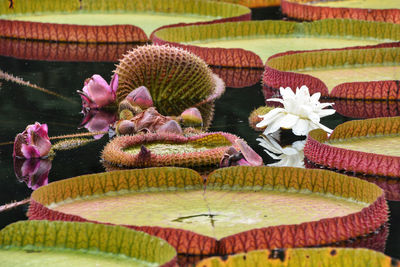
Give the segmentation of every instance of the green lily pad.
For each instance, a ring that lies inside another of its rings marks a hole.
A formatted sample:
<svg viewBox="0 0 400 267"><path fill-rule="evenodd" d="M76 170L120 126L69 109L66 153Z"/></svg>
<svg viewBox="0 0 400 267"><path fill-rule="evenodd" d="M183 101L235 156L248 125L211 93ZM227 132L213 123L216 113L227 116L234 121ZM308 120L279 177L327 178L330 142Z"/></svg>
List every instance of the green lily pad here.
<svg viewBox="0 0 400 267"><path fill-rule="evenodd" d="M233 3L243 5L251 8L266 7L279 6L281 1L279 0L215 0L218 1Z"/></svg>
<svg viewBox="0 0 400 267"><path fill-rule="evenodd" d="M304 50L334 48L340 48L352 46L375 45L380 43L400 40L400 25L362 21L348 20L321 20L323 21L301 23L282 21L252 21L232 22L193 26L173 27L157 30L153 35L153 42L157 44L168 44L185 48L204 59L210 65L238 67L262 67L264 62L272 55L290 50Z"/></svg>
<svg viewBox="0 0 400 267"><path fill-rule="evenodd" d="M399 43L394 43L361 48L350 48L309 51L301 52L301 51L282 53L271 58L267 61L265 70L263 76L263 83L266 87L277 89L281 86L295 88L304 85L308 86L311 92L315 92L319 91L324 96L346 99L362 99L395 100L400 99L398 80L400 80L400 50Z"/></svg>
<svg viewBox="0 0 400 267"><path fill-rule="evenodd" d="M99 224L72 222L26 221L21 221L10 225L0 231L0 260L2 266L81 266L174 266L177 260L176 251L165 241L150 235L118 226L111 226Z"/></svg>
<svg viewBox="0 0 400 267"><path fill-rule="evenodd" d="M313 163L340 170L344 170L371 175L389 176L397 178L400 177L400 154L397 149L400 144L400 117L394 117L390 118L379 118L355 121L351 121L338 125L328 139L326 132L316 131L310 132L304 151L305 157Z"/></svg>
<svg viewBox="0 0 400 267"><path fill-rule="evenodd" d="M290 168L242 167L220 169L209 175L204 189L202 177L193 170L174 168L156 168L105 173L78 177L50 184L35 191L32 196L28 215L30 219L59 218L66 220L80 220L124 225L156 235L165 239L181 253L203 255L219 253L223 255L235 252L266 248L312 246L336 242L372 232L383 224L387 219L387 209L382 190L376 186L361 180L325 171Z"/></svg>
<svg viewBox="0 0 400 267"><path fill-rule="evenodd" d="M77 42L98 42L102 43L129 42L142 42L147 41L151 33L157 28L180 23L206 23L218 21L250 19L250 10L244 6L200 0L191 1L185 0L158 0L154 1L132 0L113 0L103 1L85 0L79 1L43 0L16 1L10 9L8 1L2 0L0 7L1 37L54 41Z"/></svg>
<svg viewBox="0 0 400 267"><path fill-rule="evenodd" d="M398 0L318 0L282 0L281 7L283 13L290 17L303 20L316 20L328 18L347 18L374 21L383 21L393 23L400 23L400 8Z"/></svg>
<svg viewBox="0 0 400 267"><path fill-rule="evenodd" d="M299 248L295 249L271 250L266 250L252 251L247 253L243 253L230 256L225 259L218 257L209 258L200 262L195 266L202 267L243 267L248 266L283 267L312 266L335 266L339 267L366 266L372 266L391 267L400 266L400 262L387 256L382 253L376 251L360 248L356 249L344 248L328 248L309 248L305 249Z"/></svg>

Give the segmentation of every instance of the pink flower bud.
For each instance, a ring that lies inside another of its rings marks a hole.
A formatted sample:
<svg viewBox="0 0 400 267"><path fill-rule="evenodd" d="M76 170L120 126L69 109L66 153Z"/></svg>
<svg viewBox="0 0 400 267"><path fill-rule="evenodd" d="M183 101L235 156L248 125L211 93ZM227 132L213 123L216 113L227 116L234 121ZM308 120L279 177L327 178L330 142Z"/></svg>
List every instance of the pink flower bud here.
<svg viewBox="0 0 400 267"><path fill-rule="evenodd" d="M116 73L108 86L107 82L99 75L95 74L90 78L85 81L82 91L76 91L81 95L83 108L87 109L88 108L100 108L108 105L114 102L116 98L116 92L118 85L118 76Z"/></svg>
<svg viewBox="0 0 400 267"><path fill-rule="evenodd" d="M191 107L193 108L189 108L182 112L181 116L182 122L185 126L202 125L203 121L202 116L200 112L197 108Z"/></svg>
<svg viewBox="0 0 400 267"><path fill-rule="evenodd" d="M41 124L37 122L35 124L29 125L26 128L24 132L18 134L15 139L14 143L13 154L14 157L27 158L41 158L47 156L51 148L51 143L48 136L48 129L47 124Z"/></svg>
<svg viewBox="0 0 400 267"><path fill-rule="evenodd" d="M150 93L148 89L144 86L140 86L128 94L125 99L128 100L131 105L136 105L143 109L145 109L153 106L153 101Z"/></svg>

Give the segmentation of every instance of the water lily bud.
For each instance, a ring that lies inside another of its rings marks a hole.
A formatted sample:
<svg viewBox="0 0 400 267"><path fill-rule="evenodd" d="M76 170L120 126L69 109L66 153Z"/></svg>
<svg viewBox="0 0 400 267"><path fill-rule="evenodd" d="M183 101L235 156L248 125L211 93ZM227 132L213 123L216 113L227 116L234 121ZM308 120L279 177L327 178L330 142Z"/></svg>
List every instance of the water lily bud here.
<svg viewBox="0 0 400 267"><path fill-rule="evenodd" d="M188 126L201 126L203 122L203 120L200 112L197 108L191 107L193 108L189 108L182 112L181 117L183 125Z"/></svg>
<svg viewBox="0 0 400 267"><path fill-rule="evenodd" d="M37 122L35 124L29 125L25 128L24 132L18 134L15 138L13 152L13 156L23 158L41 158L47 156L51 148L51 143L48 136L48 129L47 124L41 124Z"/></svg>
<svg viewBox="0 0 400 267"><path fill-rule="evenodd" d="M145 86L140 86L128 94L125 99L129 101L132 105L136 105L144 109L148 108L153 106L153 101L149 91Z"/></svg>
<svg viewBox="0 0 400 267"><path fill-rule="evenodd" d="M183 132L180 126L176 121L172 120L171 120L167 122L159 128L158 127L157 133L167 133L182 134Z"/></svg>
<svg viewBox="0 0 400 267"><path fill-rule="evenodd" d="M136 133L135 126L136 125L132 122L128 120L122 120L118 122L117 121L116 130L118 135L131 135Z"/></svg>
<svg viewBox="0 0 400 267"><path fill-rule="evenodd" d="M135 116L140 113L143 112L142 108L138 107L140 106L132 105L129 101L125 99L119 103L119 108L118 106L119 113L120 113L125 110L129 110L132 114L134 116ZM122 117L121 119L123 119Z"/></svg>
<svg viewBox="0 0 400 267"><path fill-rule="evenodd" d="M133 118L134 116L131 110L127 109L123 109L123 110L119 112L119 118L123 120L129 120Z"/></svg>
<svg viewBox="0 0 400 267"><path fill-rule="evenodd" d="M87 109L94 108L100 108L108 105L114 102L116 98L116 92L118 85L118 76L119 75L115 74L109 86L107 83L100 75L96 74L90 78L85 81L82 91L76 91L81 95L83 108Z"/></svg>

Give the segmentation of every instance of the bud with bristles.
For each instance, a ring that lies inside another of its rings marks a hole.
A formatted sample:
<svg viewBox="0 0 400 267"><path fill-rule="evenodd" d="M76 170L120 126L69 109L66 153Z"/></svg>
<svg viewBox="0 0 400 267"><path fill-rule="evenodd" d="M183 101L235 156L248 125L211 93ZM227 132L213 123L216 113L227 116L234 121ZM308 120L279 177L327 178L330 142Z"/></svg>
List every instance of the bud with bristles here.
<svg viewBox="0 0 400 267"><path fill-rule="evenodd" d="M168 133L181 134L183 133L182 129L179 124L175 121L173 120L171 120L167 122L159 128L158 127L157 133Z"/></svg>
<svg viewBox="0 0 400 267"><path fill-rule="evenodd" d="M194 107L186 109L181 115L182 123L182 124L186 126L202 126L203 122L202 116L200 112L197 108Z"/></svg>
<svg viewBox="0 0 400 267"><path fill-rule="evenodd" d="M116 131L118 135L131 135L136 133L135 126L135 125L132 121L126 120L122 120L118 122L117 121L116 127Z"/></svg>
<svg viewBox="0 0 400 267"><path fill-rule="evenodd" d="M143 109L145 109L153 106L153 101L149 91L145 86L140 86L128 94L125 99L129 101L133 106L138 106Z"/></svg>

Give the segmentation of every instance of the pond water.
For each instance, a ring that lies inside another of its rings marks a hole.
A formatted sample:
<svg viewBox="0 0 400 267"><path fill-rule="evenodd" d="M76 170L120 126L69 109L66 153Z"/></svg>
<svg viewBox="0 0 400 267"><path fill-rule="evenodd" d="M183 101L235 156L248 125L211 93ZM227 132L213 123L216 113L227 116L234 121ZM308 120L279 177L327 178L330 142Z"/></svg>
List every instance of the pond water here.
<svg viewBox="0 0 400 267"><path fill-rule="evenodd" d="M12 143L16 134L23 131L27 125L36 122L47 123L49 128L49 136L56 136L88 131L80 126L83 116L81 112L81 100L75 90L81 90L85 79L96 73L101 75L108 80L115 68L115 62L72 62L19 59L9 56L0 56L0 70L21 78L32 83L56 93L51 94L9 81L1 80L0 93L0 120L1 124L0 139L0 205L16 200L21 200L29 197L32 191L24 182L18 180L14 172L12 153ZM256 132L248 125L248 115L256 108L265 104L260 81L255 84L239 88L227 87L224 95L216 101L214 118L209 130L230 132L244 138L264 159L265 165L275 161L265 153L257 140L260 134ZM96 141L75 149L63 151L58 151L51 165L49 176L49 182L85 174L103 172L104 168L100 162L100 152L108 140L107 135ZM390 256L400 258L400 202L388 201L390 210L389 235L387 240L385 253ZM26 219L27 204L0 213L0 229L13 222ZM322 123L331 128L350 119L337 113L323 119ZM0 55L9 54L1 44ZM261 18L261 10L256 10L256 18ZM107 49L102 49L103 53L107 53ZM0 39L0 43L8 41ZM290 143L289 139L282 142ZM64 50L60 48L59 53Z"/></svg>

